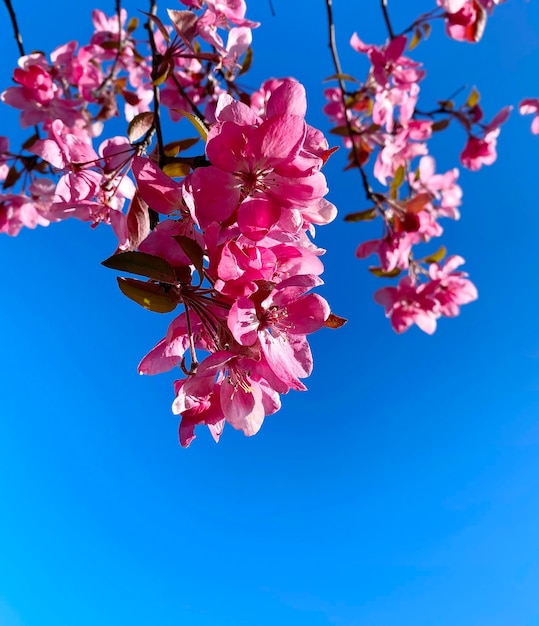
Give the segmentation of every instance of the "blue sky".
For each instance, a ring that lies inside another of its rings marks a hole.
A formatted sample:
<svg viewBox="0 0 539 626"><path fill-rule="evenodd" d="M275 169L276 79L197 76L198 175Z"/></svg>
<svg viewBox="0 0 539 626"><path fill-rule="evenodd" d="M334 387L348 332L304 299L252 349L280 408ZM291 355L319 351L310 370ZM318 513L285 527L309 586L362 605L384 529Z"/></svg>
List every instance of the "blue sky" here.
<svg viewBox="0 0 539 626"><path fill-rule="evenodd" d="M119 293L113 272L99 265L115 249L113 234L70 221L1 239L2 295L0 334L2 345L2 404L0 424L0 626L147 626L275 626L539 626L539 336L537 331L539 212L536 189L539 139L529 133L530 120L514 113L502 129L497 163L476 173L461 172L464 201L460 223L446 223L444 242L451 252L463 254L481 299L463 308L460 318L441 321L433 338L415 329L396 337L371 294L381 285L353 255L357 243L378 233L376 225L334 223L318 231L317 243L327 249L324 294L349 323L339 331L323 330L311 339L316 365L306 393L288 393L278 414L268 417L260 433L250 440L228 427L218 446L203 431L187 451L177 443L177 418L170 413L173 375L148 378L136 374L137 361L164 335L168 318L144 311ZM446 97L463 85L479 87L487 117L527 96L539 96L539 9L537 4L511 0L497 9L478 47L448 41L437 23L430 41L414 50L413 58L426 62L428 74L421 90L427 104ZM267 77L293 75L308 86L310 124L328 130L323 115L322 79L333 73L327 45L324 2L273 0L277 16L272 18L267 1L252 1L247 15L263 24L254 34L254 68L244 79L253 88ZM27 48L49 51L71 38L84 44L91 34L91 2L15 2ZM346 43L354 30L367 42L381 42L385 31L376 1L360 9L343 0L334 0L339 44L344 70L362 77L366 67ZM343 214L366 207L356 173L343 173L343 149L327 163L330 197ZM441 134L431 148L442 172L456 164L465 136L455 129ZM7 86L16 60L16 47L5 18L0 43L2 84ZM396 31L435 2L412 0L390 6ZM4 109L0 133L20 139L16 112ZM112 14L113 1L99 7ZM130 16L139 5L128 2Z"/></svg>

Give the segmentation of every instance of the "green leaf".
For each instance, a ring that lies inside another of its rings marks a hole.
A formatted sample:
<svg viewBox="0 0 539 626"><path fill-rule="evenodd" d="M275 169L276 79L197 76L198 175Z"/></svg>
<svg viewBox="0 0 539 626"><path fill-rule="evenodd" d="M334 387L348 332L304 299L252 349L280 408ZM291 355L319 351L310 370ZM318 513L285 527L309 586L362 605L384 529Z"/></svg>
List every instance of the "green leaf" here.
<svg viewBox="0 0 539 626"><path fill-rule="evenodd" d="M168 292L166 286L154 283L140 281L135 279L118 277L118 285L123 294L144 308L151 311L159 313L167 313L173 311L176 307L178 303L178 298L175 292Z"/></svg>
<svg viewBox="0 0 539 626"><path fill-rule="evenodd" d="M404 181L405 177L405 169L403 165L400 165L397 169L395 173L395 175L391 184L392 189L397 189L401 186Z"/></svg>
<svg viewBox="0 0 539 626"><path fill-rule="evenodd" d="M153 78L154 74L152 74L152 85L156 86L160 85L165 82L165 81L174 70L174 61L171 59L167 59L161 63L157 69L157 72L155 78Z"/></svg>
<svg viewBox="0 0 539 626"><path fill-rule="evenodd" d="M385 271L379 267L372 267L372 266L368 268L371 273L376 277L393 278L399 275L401 271L398 267L390 271Z"/></svg>
<svg viewBox="0 0 539 626"><path fill-rule="evenodd" d="M242 65L242 66L238 74L239 76L243 75L248 72L252 64L253 56L253 52L251 47L249 47L246 52L245 55Z"/></svg>
<svg viewBox="0 0 539 626"><path fill-rule="evenodd" d="M451 100L441 100L437 102L441 107L447 110L453 110L455 106L454 102Z"/></svg>
<svg viewBox="0 0 539 626"><path fill-rule="evenodd" d="M370 221L376 218L378 214L377 208L373 207L372 208L348 214L344 217L344 221L349 222Z"/></svg>
<svg viewBox="0 0 539 626"><path fill-rule="evenodd" d="M168 163L163 166L162 171L170 177L185 177L190 173L191 169L188 163L182 163Z"/></svg>
<svg viewBox="0 0 539 626"><path fill-rule="evenodd" d="M442 245L437 251L430 255L424 258L423 261L426 263L439 263L445 256L447 252L446 248Z"/></svg>
<svg viewBox="0 0 539 626"><path fill-rule="evenodd" d="M132 17L129 21L126 29L128 34L130 34L135 31L138 26L139 21L137 17Z"/></svg>
<svg viewBox="0 0 539 626"><path fill-rule="evenodd" d="M409 50L413 50L420 42L422 38L422 34L421 29L417 28L414 30L414 34L410 42L408 48Z"/></svg>
<svg viewBox="0 0 539 626"><path fill-rule="evenodd" d="M115 254L101 263L108 268L137 275L146 277L161 282L173 284L176 282L174 269L166 260L160 257L142 252L130 251Z"/></svg>
<svg viewBox="0 0 539 626"><path fill-rule="evenodd" d="M208 131L203 121L199 119L196 115L186 112L182 110L178 110L178 112L188 119L195 128L203 140L206 142L207 140Z"/></svg>
<svg viewBox="0 0 539 626"><path fill-rule="evenodd" d="M480 99L480 94L477 89L473 87L466 101L465 106L472 108L478 104Z"/></svg>

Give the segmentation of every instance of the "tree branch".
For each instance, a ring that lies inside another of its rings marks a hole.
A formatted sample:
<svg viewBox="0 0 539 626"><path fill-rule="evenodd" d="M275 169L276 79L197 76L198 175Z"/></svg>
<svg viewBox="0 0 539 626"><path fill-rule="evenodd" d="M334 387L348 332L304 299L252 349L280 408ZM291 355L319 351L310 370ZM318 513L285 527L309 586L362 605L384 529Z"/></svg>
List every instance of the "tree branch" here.
<svg viewBox="0 0 539 626"><path fill-rule="evenodd" d="M381 0L381 6L384 19L388 32L390 39L394 39L395 37L394 31L393 31L388 11L387 6L387 0Z"/></svg>
<svg viewBox="0 0 539 626"><path fill-rule="evenodd" d="M373 201L377 205L379 204L378 199L369 182L366 174L361 164L354 136L355 134L350 121L348 114L346 99L346 89L340 61L338 54L335 36L335 29L332 6L332 0L326 0L329 38L329 45L334 65L341 94L341 100L345 114L345 121L348 135L352 143L352 155L354 163L359 170L366 196L369 201Z"/></svg>
<svg viewBox="0 0 539 626"><path fill-rule="evenodd" d="M18 24L15 12L12 5L11 0L4 0L4 3L9 13L15 38L17 42L18 49L21 56L25 56L22 37Z"/></svg>

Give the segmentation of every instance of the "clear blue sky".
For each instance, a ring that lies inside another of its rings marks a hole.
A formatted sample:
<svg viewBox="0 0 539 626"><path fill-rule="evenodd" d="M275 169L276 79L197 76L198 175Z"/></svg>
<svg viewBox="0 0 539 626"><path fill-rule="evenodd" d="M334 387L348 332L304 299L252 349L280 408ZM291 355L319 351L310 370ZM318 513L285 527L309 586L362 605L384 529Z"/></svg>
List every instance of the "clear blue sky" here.
<svg viewBox="0 0 539 626"><path fill-rule="evenodd" d="M324 294L349 323L339 331L322 330L312 340L316 368L307 393L289 393L280 412L268 418L259 434L249 440L229 427L217 446L204 430L187 451L177 444L177 418L170 413L173 375L144 378L135 373L138 360L163 336L168 318L146 312L119 294L114 273L99 265L115 249L112 233L70 221L0 240L2 300L0 330L2 350L0 442L0 626L364 626L539 626L539 333L537 324L539 219L537 196L539 139L529 133L530 120L514 113L501 132L498 163L477 173L461 173L464 201L460 223L445 223L447 248L464 256L481 298L464 308L459 319L441 321L433 338L415 329L396 337L371 294L380 284L353 255L357 243L378 233L371 225L335 223L319 230L317 242L327 249ZM483 43L473 46L448 41L437 24L430 42L417 48L412 57L428 61L423 93L427 103L446 97L463 85L478 86L488 116L526 96L539 96L539 8L536 3L508 0L489 21ZM268 1L252 0L248 16L263 23L254 34L254 70L244 79L252 88L269 76L293 75L308 86L310 123L325 129L321 80L333 72L327 46L324 2L272 0L278 16L271 18ZM27 49L49 50L71 38L85 43L91 34L90 2L15 0ZM354 30L367 42L380 42L385 34L377 3L334 2L343 69L361 77L366 67L346 43ZM343 173L343 149L327 165L330 197L343 214L366 207L356 173ZM456 130L442 134L432 149L442 171L455 165L465 137ZM389 3L397 30L435 3L427 0ZM16 58L16 48L4 12L1 81L7 87ZM17 113L4 109L0 132L18 138ZM112 14L113 1L99 7ZM130 16L138 5L129 1Z"/></svg>

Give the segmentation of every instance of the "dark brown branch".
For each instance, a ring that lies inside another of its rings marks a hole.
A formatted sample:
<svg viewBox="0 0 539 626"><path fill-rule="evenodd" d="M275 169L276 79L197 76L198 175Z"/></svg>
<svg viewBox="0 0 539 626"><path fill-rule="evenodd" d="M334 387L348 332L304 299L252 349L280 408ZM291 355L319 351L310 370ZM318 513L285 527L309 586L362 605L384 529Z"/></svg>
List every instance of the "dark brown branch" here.
<svg viewBox="0 0 539 626"><path fill-rule="evenodd" d="M352 143L352 155L353 161L359 170L367 199L374 202L378 205L379 201L370 184L367 176L361 164L354 135L356 134L353 129L348 114L346 99L346 89L340 61L338 54L335 36L335 30L332 6L332 0L326 0L329 37L329 45L336 73L341 95L341 99L345 114L345 121L348 135Z"/></svg>
<svg viewBox="0 0 539 626"><path fill-rule="evenodd" d="M4 3L9 13L15 38L17 42L18 49L21 56L25 56L22 37L18 24L15 12L12 5L11 0L4 0Z"/></svg>
<svg viewBox="0 0 539 626"><path fill-rule="evenodd" d="M388 11L387 6L387 0L381 0L381 6L384 19L388 32L390 39L394 39L395 37L394 31L393 31Z"/></svg>
<svg viewBox="0 0 539 626"><path fill-rule="evenodd" d="M104 89L114 77L123 49L121 22L121 0L116 0L115 4L116 8L116 13L118 21L118 46L114 61L108 74L94 92L94 97L100 97Z"/></svg>
<svg viewBox="0 0 539 626"><path fill-rule="evenodd" d="M164 144L160 118L160 93L159 86L154 83L158 76L158 72L161 56L158 52L155 41L151 21L149 20L145 26L149 34L149 41L152 53L152 70L153 92L154 100L153 104L154 114L154 123L156 134L158 152L160 161L164 156ZM150 15L155 16L157 12L157 5L155 0L150 0ZM161 161L159 164L162 167Z"/></svg>
<svg viewBox="0 0 539 626"><path fill-rule="evenodd" d="M174 73L172 71L171 77L175 84L181 96L186 100L194 114L200 119L202 123L206 126L208 125L206 119L203 114L187 93Z"/></svg>
<svg viewBox="0 0 539 626"><path fill-rule="evenodd" d="M163 137L160 118L160 95L159 86L155 84L155 80L158 74L159 60L160 56L158 53L154 37L151 21L149 19L145 26L149 34L149 40L152 53L152 69L153 93L154 99L153 104L154 120L153 125L155 129L159 159L159 167L163 168L163 160L165 156ZM149 209L150 227L153 230L159 221L159 214L151 208ZM155 16L157 12L157 5L156 0L150 0L150 15Z"/></svg>

